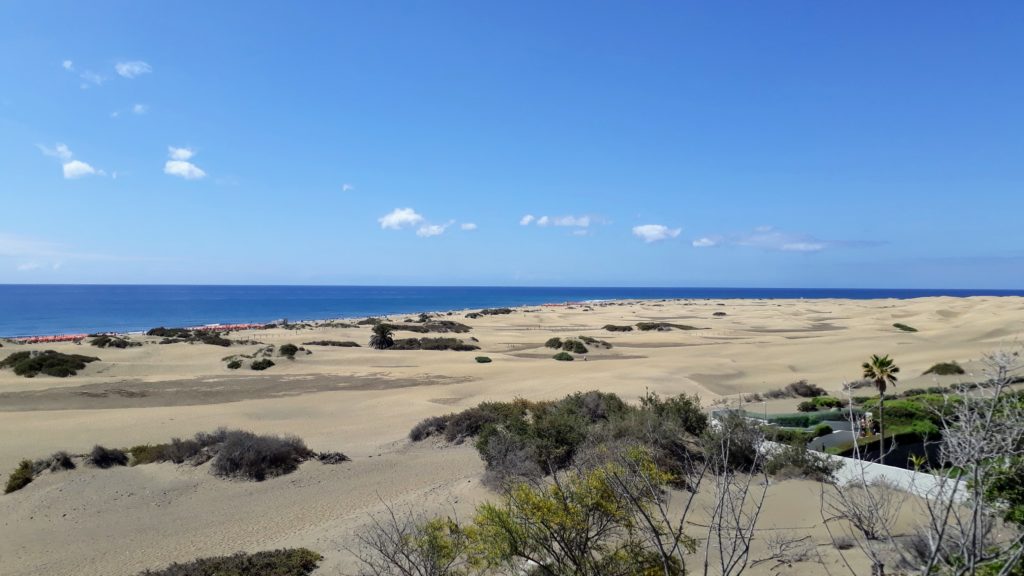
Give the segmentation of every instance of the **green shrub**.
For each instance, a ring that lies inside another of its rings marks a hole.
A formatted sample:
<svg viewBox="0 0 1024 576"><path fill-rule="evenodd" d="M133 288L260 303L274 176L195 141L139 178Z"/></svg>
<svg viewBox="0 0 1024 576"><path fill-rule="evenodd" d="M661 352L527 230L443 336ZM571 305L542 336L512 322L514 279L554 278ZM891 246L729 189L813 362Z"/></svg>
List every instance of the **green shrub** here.
<svg viewBox="0 0 1024 576"><path fill-rule="evenodd" d="M893 327L905 332L918 332L917 329L905 324L901 323L893 323Z"/></svg>
<svg viewBox="0 0 1024 576"><path fill-rule="evenodd" d="M117 348L122 349L130 347L137 347L143 345L139 342L133 342L121 337L109 335L97 335L90 341L90 345L101 348Z"/></svg>
<svg viewBox="0 0 1024 576"><path fill-rule="evenodd" d="M789 428L781 428L774 426L766 428L766 436L771 437L773 441L785 444L791 444L799 442L805 444L811 440L812 436L804 430L800 430Z"/></svg>
<svg viewBox="0 0 1024 576"><path fill-rule="evenodd" d="M41 373L47 375L58 377L76 376L78 370L84 369L87 364L99 360L99 358L75 354L66 354L50 350L42 352L34 351L25 351L13 353L0 362L0 368L12 368L16 375L32 378Z"/></svg>
<svg viewBox="0 0 1024 576"><path fill-rule="evenodd" d="M375 326L381 323L383 321L374 317L367 317L356 322L356 325L359 326L368 325Z"/></svg>
<svg viewBox="0 0 1024 576"><path fill-rule="evenodd" d="M268 358L263 358L253 362L249 367L253 370L260 371L265 370L275 365L273 361Z"/></svg>
<svg viewBox="0 0 1024 576"><path fill-rule="evenodd" d="M223 443L219 448L211 466L211 472L216 475L262 481L267 478L287 474L295 470L301 462L312 456L312 452L308 449L302 440L296 437L281 437L269 435L257 435L250 432L236 430L228 432Z"/></svg>
<svg viewBox="0 0 1024 576"><path fill-rule="evenodd" d="M369 342L370 347L377 350L384 350L393 347L395 343L393 336L393 330L390 325L377 322L372 329L373 333Z"/></svg>
<svg viewBox="0 0 1024 576"><path fill-rule="evenodd" d="M584 335L579 336L579 338L584 344L597 347L601 347L606 349L610 349L614 346L606 341Z"/></svg>
<svg viewBox="0 0 1024 576"><path fill-rule="evenodd" d="M507 308L500 308L486 309L480 310L479 314L484 315L505 315L510 314L514 311L512 309L505 307Z"/></svg>
<svg viewBox="0 0 1024 576"><path fill-rule="evenodd" d="M727 313L726 312L718 311L716 312L714 312L713 315L715 317L723 317L727 315Z"/></svg>
<svg viewBox="0 0 1024 576"><path fill-rule="evenodd" d="M440 351L444 350L461 351L467 351L480 350L479 346L468 344L456 338L410 338L395 340L390 348L393 350L431 350Z"/></svg>
<svg viewBox="0 0 1024 576"><path fill-rule="evenodd" d="M960 375L965 374L965 370L955 361L950 362L943 362L935 364L923 373L923 375L933 374L938 375Z"/></svg>
<svg viewBox="0 0 1024 576"><path fill-rule="evenodd" d="M584 354L588 353L588 350L584 344L578 340L572 339L567 339L562 342L562 349L566 351L578 354Z"/></svg>
<svg viewBox="0 0 1024 576"><path fill-rule="evenodd" d="M794 443L770 453L765 462L765 470L768 474L785 478L801 477L822 482L830 482L834 479L835 474L842 465L841 461L831 459L808 449L805 443Z"/></svg>
<svg viewBox="0 0 1024 576"><path fill-rule="evenodd" d="M570 354L566 352L559 352L553 356L553 359L560 361L573 361L574 357Z"/></svg>
<svg viewBox="0 0 1024 576"><path fill-rule="evenodd" d="M470 312L464 316L468 319L476 319L478 318L482 315L476 312Z"/></svg>
<svg viewBox="0 0 1024 576"><path fill-rule="evenodd" d="M628 325L618 325L608 324L603 327L604 330L614 332L631 332L633 329L633 327Z"/></svg>
<svg viewBox="0 0 1024 576"><path fill-rule="evenodd" d="M826 395L826 391L817 385L809 383L805 380L800 380L790 384L785 387L786 392L793 396L808 398L812 398Z"/></svg>
<svg viewBox="0 0 1024 576"><path fill-rule="evenodd" d="M477 363L491 363L492 361L490 357L484 356L478 356L474 358Z"/></svg>
<svg viewBox="0 0 1024 576"><path fill-rule="evenodd" d="M233 359L227 363L227 368L233 370L241 368L242 364L241 360L235 359Z"/></svg>
<svg viewBox="0 0 1024 576"><path fill-rule="evenodd" d="M688 325L676 324L665 322L641 322L636 324L637 329L641 331L650 331L654 330L659 331L666 331L674 329L685 330L697 330L697 328Z"/></svg>
<svg viewBox="0 0 1024 576"><path fill-rule="evenodd" d="M798 404L797 410L801 412L814 412L818 410L818 406L811 400L806 400L808 401L803 401Z"/></svg>
<svg viewBox="0 0 1024 576"><path fill-rule="evenodd" d="M299 349L295 344L287 343L280 346L278 350L279 350L279 355L294 359L294 355L298 353Z"/></svg>
<svg viewBox="0 0 1024 576"><path fill-rule="evenodd" d="M95 445L88 456L88 462L95 467L104 469L116 466L126 466L128 463L128 455L122 450L114 448L109 449L99 445Z"/></svg>
<svg viewBox="0 0 1024 576"><path fill-rule="evenodd" d="M562 340L558 337L552 337L545 342L545 346L549 348L556 349L560 349L562 346Z"/></svg>
<svg viewBox="0 0 1024 576"><path fill-rule="evenodd" d="M161 570L146 570L138 576L307 576L313 573L322 558L320 554L304 548L297 548L251 553L239 553L229 556L203 558L184 563L175 563Z"/></svg>
<svg viewBox="0 0 1024 576"><path fill-rule="evenodd" d="M827 410L841 407L844 405L843 401L837 398L828 396L821 396L801 402L796 409L801 412L812 412L822 410Z"/></svg>
<svg viewBox="0 0 1024 576"><path fill-rule="evenodd" d="M4 493L8 494L23 488L33 481L34 477L32 461L25 459L20 462L18 467L10 474L5 487Z"/></svg>
<svg viewBox="0 0 1024 576"><path fill-rule="evenodd" d="M822 423L815 426L813 433L814 437L821 437L829 435L834 432L833 428L827 424Z"/></svg>
<svg viewBox="0 0 1024 576"><path fill-rule="evenodd" d="M303 343L305 346L316 345L321 346L344 347L361 347L359 344L353 341L344 341L322 340Z"/></svg>
<svg viewBox="0 0 1024 576"><path fill-rule="evenodd" d="M130 448L126 451L131 455L131 466L167 461L166 454L166 444L152 445L148 444L146 445L137 445Z"/></svg>

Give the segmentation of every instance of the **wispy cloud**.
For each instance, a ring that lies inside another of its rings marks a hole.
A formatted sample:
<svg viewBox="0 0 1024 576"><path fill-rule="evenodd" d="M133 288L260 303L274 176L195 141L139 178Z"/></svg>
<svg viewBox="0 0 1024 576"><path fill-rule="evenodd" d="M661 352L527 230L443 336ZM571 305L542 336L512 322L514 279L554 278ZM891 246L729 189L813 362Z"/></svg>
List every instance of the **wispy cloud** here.
<svg viewBox="0 0 1024 576"><path fill-rule="evenodd" d="M715 238L707 237L702 237L692 241L692 246L699 248L705 248L717 246L719 244L719 240Z"/></svg>
<svg viewBox="0 0 1024 576"><path fill-rule="evenodd" d="M382 229L392 229L396 230L406 227L418 225L424 221L424 217L411 208L396 208L396 209L378 219Z"/></svg>
<svg viewBox="0 0 1024 576"><path fill-rule="evenodd" d="M520 220L520 225L527 226L531 224L541 227L552 226L586 228L590 226L594 221L592 217L587 215L576 216L570 215L552 217L545 215L537 217L531 214L526 214Z"/></svg>
<svg viewBox="0 0 1024 576"><path fill-rule="evenodd" d="M424 237L431 237L438 236L444 233L454 222L451 221L443 225L435 224L426 224L420 227L416 232L417 236Z"/></svg>
<svg viewBox="0 0 1024 576"><path fill-rule="evenodd" d="M701 237L691 241L694 248L706 248L718 246L734 246L754 248L769 251L813 253L839 247L874 246L882 242L866 241L826 240L820 239L808 234L789 232L765 225L757 227L750 232L728 235L717 235Z"/></svg>
<svg viewBox="0 0 1024 576"><path fill-rule="evenodd" d="M147 113L149 108L148 105L143 104L139 103L135 103L132 108L132 113L136 115L142 115Z"/></svg>
<svg viewBox="0 0 1024 576"><path fill-rule="evenodd" d="M646 224L633 227L632 231L634 235L641 239L646 243L653 243L678 237L681 232L682 228L670 228L667 226L659 224Z"/></svg>
<svg viewBox="0 0 1024 576"><path fill-rule="evenodd" d="M341 187L341 191L343 192L347 192L355 190L355 186L349 183L343 183Z"/></svg>
<svg viewBox="0 0 1024 576"><path fill-rule="evenodd" d="M469 222L465 222L467 223L462 223L460 226L461 230L468 231L472 231L477 230L478 227L477 224Z"/></svg>
<svg viewBox="0 0 1024 576"><path fill-rule="evenodd" d="M520 219L519 224L523 226L527 226L533 222L535 218L532 214L526 214Z"/></svg>
<svg viewBox="0 0 1024 576"><path fill-rule="evenodd" d="M104 171L95 168L84 161L73 159L73 154L67 145L59 143L52 148L42 145L36 145L44 155L57 158L61 161L63 176L66 179L77 179L85 176L96 175L105 175Z"/></svg>
<svg viewBox="0 0 1024 576"><path fill-rule="evenodd" d="M8 264L18 271L27 272L45 269L58 270L65 262L74 261L145 261L154 259L148 258L81 251L77 248L54 242L12 234L0 232L0 257L15 261Z"/></svg>
<svg viewBox="0 0 1024 576"><path fill-rule="evenodd" d="M69 59L66 59L62 61L61 65L64 70L76 74L83 81L80 85L81 90L87 89L93 85L97 86L102 85L105 79L100 75L88 69L84 69L80 71L76 68L73 61Z"/></svg>
<svg viewBox="0 0 1024 576"><path fill-rule="evenodd" d="M172 146L168 146L168 154L170 159L165 162L164 173L190 180L202 179L206 176L206 172L191 162L189 160L196 154L192 149L185 147L180 148Z"/></svg>
<svg viewBox="0 0 1024 576"><path fill-rule="evenodd" d="M71 60L63 60L62 62L62 66L64 70L68 70L69 71L73 70L73 61Z"/></svg>
<svg viewBox="0 0 1024 576"><path fill-rule="evenodd" d="M115 69L118 75L128 79L133 79L141 75L151 73L152 69L149 64L143 61L123 61L115 64Z"/></svg>

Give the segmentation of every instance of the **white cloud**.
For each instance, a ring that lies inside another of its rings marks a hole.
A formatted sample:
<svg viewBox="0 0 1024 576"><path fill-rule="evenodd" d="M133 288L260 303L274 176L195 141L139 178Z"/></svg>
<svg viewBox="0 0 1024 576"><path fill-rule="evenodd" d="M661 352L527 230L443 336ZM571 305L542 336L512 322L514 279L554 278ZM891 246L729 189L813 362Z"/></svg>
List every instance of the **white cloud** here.
<svg viewBox="0 0 1024 576"><path fill-rule="evenodd" d="M570 233L574 236L586 236L589 234L589 230L585 229L576 229Z"/></svg>
<svg viewBox="0 0 1024 576"><path fill-rule="evenodd" d="M423 222L424 218L411 208L396 208L395 210L378 219L382 229L399 229L410 226L414 226Z"/></svg>
<svg viewBox="0 0 1024 576"><path fill-rule="evenodd" d="M548 216L542 216L536 220L536 224L539 226L546 226L548 225L550 220Z"/></svg>
<svg viewBox="0 0 1024 576"><path fill-rule="evenodd" d="M795 242L783 244L780 249L784 251L807 252L815 252L823 250L826 246L824 243L816 242Z"/></svg>
<svg viewBox="0 0 1024 576"><path fill-rule="evenodd" d="M80 85L82 89L87 89L90 83L97 86L102 85L104 78L98 74L89 70L85 70L80 74L80 78L86 82Z"/></svg>
<svg viewBox="0 0 1024 576"><path fill-rule="evenodd" d="M523 226L526 226L533 222L535 218L532 214L526 214L520 219L519 224Z"/></svg>
<svg viewBox="0 0 1024 576"><path fill-rule="evenodd" d="M206 175L205 171L189 161L196 153L189 148L180 148L169 145L168 152L170 159L165 162L164 171L165 174L176 176L189 180L203 179Z"/></svg>
<svg viewBox="0 0 1024 576"><path fill-rule="evenodd" d="M138 103L133 105L132 109L132 113L138 115L142 115L148 113L148 105Z"/></svg>
<svg viewBox="0 0 1024 576"><path fill-rule="evenodd" d="M27 263L22 263L17 265L16 268L19 271L29 271L38 269L42 267L42 265L38 263L34 262L29 262Z"/></svg>
<svg viewBox="0 0 1024 576"><path fill-rule="evenodd" d="M353 185L349 183L343 183L341 187L342 192L346 192L351 191L355 189L354 185Z"/></svg>
<svg viewBox="0 0 1024 576"><path fill-rule="evenodd" d="M150 73L152 70L151 66L147 63L143 61L127 61L125 62L119 62L115 64L115 69L118 74L125 78L132 79L140 75Z"/></svg>
<svg viewBox="0 0 1024 576"><path fill-rule="evenodd" d="M181 177L187 180L192 180L201 179L207 176L205 172L194 164L188 161L172 160L165 161L164 172L166 174Z"/></svg>
<svg viewBox="0 0 1024 576"><path fill-rule="evenodd" d="M703 237L693 241L691 246L699 248L712 247L718 245L718 240L713 239L708 237Z"/></svg>
<svg viewBox="0 0 1024 576"><path fill-rule="evenodd" d="M466 222L468 223L462 223L460 226L461 229L465 231L472 231L477 230L478 226L474 223Z"/></svg>
<svg viewBox="0 0 1024 576"><path fill-rule="evenodd" d="M553 222L555 226L576 227L581 227L585 228L590 226L591 220L590 216L579 216L579 217L568 215L570 216L556 217Z"/></svg>
<svg viewBox="0 0 1024 576"><path fill-rule="evenodd" d="M681 228L670 228L664 225L658 224L647 224L633 227L632 231L634 235L640 238L646 243L652 243L678 237L681 232Z"/></svg>
<svg viewBox="0 0 1024 576"><path fill-rule="evenodd" d="M54 148L49 148L43 145L36 145L44 155L55 157L65 161L72 159L73 154L65 144L61 143L57 143Z"/></svg>
<svg viewBox="0 0 1024 576"><path fill-rule="evenodd" d="M428 224L422 226L416 231L417 236L424 237L431 237L443 234L451 224L450 222L444 225Z"/></svg>
<svg viewBox="0 0 1024 576"><path fill-rule="evenodd" d="M70 60L63 60L62 63L62 67L66 70L70 71L73 70L73 62Z"/></svg>
<svg viewBox="0 0 1024 576"><path fill-rule="evenodd" d="M75 179L90 175L102 175L102 171L97 170L87 163L77 160L72 160L63 164L63 174L65 179Z"/></svg>
<svg viewBox="0 0 1024 576"><path fill-rule="evenodd" d="M180 148L172 146L168 146L168 151L169 155L172 160L188 160L193 157L195 153L192 149L188 148Z"/></svg>

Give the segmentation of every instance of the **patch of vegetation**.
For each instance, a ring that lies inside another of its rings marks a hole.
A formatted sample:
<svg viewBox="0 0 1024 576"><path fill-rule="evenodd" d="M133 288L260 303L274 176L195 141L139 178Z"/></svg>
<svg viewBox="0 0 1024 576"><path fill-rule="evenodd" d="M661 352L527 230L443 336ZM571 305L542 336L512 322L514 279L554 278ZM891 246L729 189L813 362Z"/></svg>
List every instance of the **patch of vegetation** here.
<svg viewBox="0 0 1024 576"><path fill-rule="evenodd" d="M287 474L295 470L300 463L314 455L298 437L281 437L270 435L259 435L244 431L229 431L216 453L211 466L211 471L214 475L261 481L271 477Z"/></svg>
<svg viewBox="0 0 1024 576"><path fill-rule="evenodd" d="M917 329L905 324L901 323L893 323L893 327L905 332L918 332Z"/></svg>
<svg viewBox="0 0 1024 576"><path fill-rule="evenodd" d="M363 319L356 322L356 325L361 326L366 325L370 325L374 326L381 323L382 321L381 319L373 317L370 317Z"/></svg>
<svg viewBox="0 0 1024 576"><path fill-rule="evenodd" d="M489 357L485 356L478 356L474 358L477 363L491 363L492 361L493 360Z"/></svg>
<svg viewBox="0 0 1024 576"><path fill-rule="evenodd" d="M138 576L307 576L313 573L322 559L320 554L304 548L297 548L251 553L239 553L229 556L202 558L186 563L176 563L160 570L146 570Z"/></svg>
<svg viewBox="0 0 1024 576"><path fill-rule="evenodd" d="M584 344L578 340L570 339L563 340L562 345L563 350L577 354L584 354L588 353L588 350Z"/></svg>
<svg viewBox="0 0 1024 576"><path fill-rule="evenodd" d="M535 402L519 399L509 402L486 402L458 413L428 418L416 425L409 433L411 441L420 441L433 436L443 436L445 440L456 443L476 437L475 447L487 464L487 483L497 485L510 478L542 476L544 472L565 467L581 448L620 441L639 442L652 447L658 462L677 463L689 454L685 439L685 435L699 435L707 429L707 417L701 409L698 398L683 395L663 399L653 394L644 395L639 406L629 406L615 395L594 391L570 395L556 402Z"/></svg>
<svg viewBox="0 0 1024 576"><path fill-rule="evenodd" d="M801 412L813 412L821 410L830 410L836 408L840 408L844 405L843 401L837 398L828 396L821 396L801 402L796 409Z"/></svg>
<svg viewBox="0 0 1024 576"><path fill-rule="evenodd" d="M295 354L297 354L300 349L296 345L289 343L281 345L278 349L279 354L290 359L294 359Z"/></svg>
<svg viewBox="0 0 1024 576"><path fill-rule="evenodd" d="M582 335L578 338L584 343L595 347L599 347L607 349L611 349L613 346L609 342L588 336Z"/></svg>
<svg viewBox="0 0 1024 576"><path fill-rule="evenodd" d="M323 340L316 341L306 342L303 344L306 346L314 345L321 346L344 347L361 347L359 344L353 341L345 341Z"/></svg>
<svg viewBox="0 0 1024 576"><path fill-rule="evenodd" d="M641 331L669 331L673 329L684 330L696 330L699 328L687 325L664 322L641 322L636 324L637 329Z"/></svg>
<svg viewBox="0 0 1024 576"><path fill-rule="evenodd" d="M76 375L78 370L84 369L88 363L100 360L99 358L75 354L66 354L50 350L41 352L37 351L23 351L13 353L0 362L0 368L12 368L16 375L32 378L41 373L47 375L57 377L66 377Z"/></svg>
<svg viewBox="0 0 1024 576"><path fill-rule="evenodd" d="M545 347L556 349L560 349L562 346L562 342L561 338L557 337L552 337L545 342Z"/></svg>
<svg viewBox="0 0 1024 576"><path fill-rule="evenodd" d="M8 494L23 488L33 481L34 478L33 465L32 461L25 459L20 462L18 467L9 476L3 493Z"/></svg>
<svg viewBox="0 0 1024 576"><path fill-rule="evenodd" d="M713 316L718 317L723 317L727 315L727 312L717 311L713 313Z"/></svg>
<svg viewBox="0 0 1024 576"><path fill-rule="evenodd" d="M475 345L465 343L461 340L453 338L409 338L410 339L396 339L390 349L395 350L436 350L471 351L480 349L480 347Z"/></svg>
<svg viewBox="0 0 1024 576"><path fill-rule="evenodd" d="M387 349L393 347L395 343L393 336L393 330L388 324L378 323L373 327L371 338L370 337L369 346L374 349L381 350Z"/></svg>
<svg viewBox="0 0 1024 576"><path fill-rule="evenodd" d="M348 456L340 452L334 451L329 452L320 452L315 454L314 458L323 464L332 465L343 463L351 460Z"/></svg>
<svg viewBox="0 0 1024 576"><path fill-rule="evenodd" d="M124 349L130 347L137 347L142 346L142 343L131 341L125 338L113 335L97 335L90 340L90 345L101 348L115 348Z"/></svg>
<svg viewBox="0 0 1024 576"><path fill-rule="evenodd" d="M100 445L95 445L91 451L87 458L87 462L95 467L105 469L115 466L126 466L128 463L128 456L125 451L115 448L106 448Z"/></svg>
<svg viewBox="0 0 1024 576"><path fill-rule="evenodd" d="M476 319L481 317L480 313L476 312L470 312L464 316L468 319Z"/></svg>
<svg viewBox="0 0 1024 576"><path fill-rule="evenodd" d="M242 361L238 359L229 360L226 366L229 369L235 370L241 368L242 364Z"/></svg>
<svg viewBox="0 0 1024 576"><path fill-rule="evenodd" d="M484 315L503 315L512 314L513 310L504 306L503 308L492 308L484 309L480 310L479 314Z"/></svg>
<svg viewBox="0 0 1024 576"><path fill-rule="evenodd" d="M255 361L250 365L251 370L262 371L274 366L276 364L268 358L262 358Z"/></svg>
<svg viewBox="0 0 1024 576"><path fill-rule="evenodd" d="M826 390L815 384L809 383L805 380L800 380L790 384L785 387L785 392L792 396L807 398L813 398L826 395Z"/></svg>
<svg viewBox="0 0 1024 576"><path fill-rule="evenodd" d="M965 374L965 370L955 361L950 362L941 362L934 365L924 372L923 375L933 374L938 375L961 375Z"/></svg>
<svg viewBox="0 0 1024 576"><path fill-rule="evenodd" d="M841 461L831 459L814 451L808 450L805 443L799 442L791 444L772 453L765 461L765 471L769 474L781 478L805 478L821 482L830 482L834 480L835 474L842 466Z"/></svg>
<svg viewBox="0 0 1024 576"><path fill-rule="evenodd" d="M566 352L560 352L551 357L555 360L560 361L573 361L574 357L570 354Z"/></svg>
<svg viewBox="0 0 1024 576"><path fill-rule="evenodd" d="M159 327L147 331L146 335L162 337L160 344L170 344L183 342L194 343L200 343L227 347L231 345L232 341L222 336L220 332L209 330L194 330L183 328L169 328Z"/></svg>
<svg viewBox="0 0 1024 576"><path fill-rule="evenodd" d="M633 329L633 327L629 325L618 325L608 324L603 327L604 330L612 332L631 332Z"/></svg>

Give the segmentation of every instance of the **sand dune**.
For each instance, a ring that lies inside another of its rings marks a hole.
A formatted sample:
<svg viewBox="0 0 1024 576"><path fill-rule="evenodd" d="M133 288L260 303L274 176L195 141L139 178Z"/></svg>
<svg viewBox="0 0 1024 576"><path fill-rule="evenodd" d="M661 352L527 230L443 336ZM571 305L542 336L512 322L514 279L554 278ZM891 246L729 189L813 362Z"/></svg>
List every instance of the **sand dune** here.
<svg viewBox="0 0 1024 576"><path fill-rule="evenodd" d="M100 356L75 378L21 378L0 369L0 471L11 471L22 457L40 457L60 449L83 453L96 443L117 447L164 440L222 426L300 435L315 450L342 450L354 460L334 467L308 462L294 474L260 483L225 481L210 476L206 469L163 464L105 471L88 468L44 475L19 492L0 497L0 552L4 574L125 574L199 556L294 545L314 548L327 556L322 574L351 568L352 535L384 501L440 512L454 510L464 515L490 493L478 483L483 466L471 446L409 445L404 436L418 420L493 399L550 399L580 390L599 389L633 400L649 389L662 394L699 393L706 403L806 379L833 391L859 376L859 364L872 353L891 353L904 371L899 387L930 386L936 379L920 374L935 362L957 360L970 372L979 370L981 354L1024 337L1024 298L975 297L861 301L843 300L612 302L584 306L520 309L509 315L466 319L461 312L449 317L472 326L472 332L453 336L479 339L480 352L396 351L310 346L313 355L274 359L277 365L265 372L227 370L223 357L254 352L260 345L157 344L155 338L144 338L145 346L120 350L61 344L44 348ZM824 536L808 527L820 522L816 499L807 499L808 482L788 481L772 487L765 523L780 529L806 530L829 566L839 562ZM272 329L230 335L277 345L327 339L367 342L370 328L318 327L300 330ZM614 348L590 350L586 361L556 362L543 344L549 337L581 335L607 340ZM700 330L608 332L601 327L642 321L688 324ZM0 354L43 347L4 344ZM917 328L914 334L891 326L897 321ZM825 574L823 565L809 564L801 569ZM475 355L488 355L494 362L477 365ZM399 331L398 337L421 336Z"/></svg>

